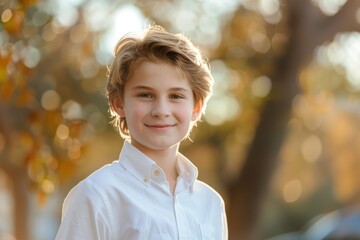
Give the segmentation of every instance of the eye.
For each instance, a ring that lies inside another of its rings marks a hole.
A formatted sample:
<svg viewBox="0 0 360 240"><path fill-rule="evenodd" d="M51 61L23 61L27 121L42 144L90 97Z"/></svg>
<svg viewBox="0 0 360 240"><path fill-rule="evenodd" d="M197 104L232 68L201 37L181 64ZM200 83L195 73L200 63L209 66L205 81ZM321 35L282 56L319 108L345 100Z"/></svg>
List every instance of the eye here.
<svg viewBox="0 0 360 240"><path fill-rule="evenodd" d="M170 99L184 99L184 96L180 94L171 94L170 97Z"/></svg>
<svg viewBox="0 0 360 240"><path fill-rule="evenodd" d="M153 94L144 92L145 93L139 93L138 92L137 97L142 98L151 99L149 98L154 98Z"/></svg>

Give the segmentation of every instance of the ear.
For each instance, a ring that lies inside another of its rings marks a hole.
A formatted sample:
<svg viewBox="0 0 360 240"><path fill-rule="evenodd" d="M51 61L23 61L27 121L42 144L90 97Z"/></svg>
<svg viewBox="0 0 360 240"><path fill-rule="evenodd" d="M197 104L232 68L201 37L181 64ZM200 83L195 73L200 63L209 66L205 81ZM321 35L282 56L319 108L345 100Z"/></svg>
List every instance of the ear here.
<svg viewBox="0 0 360 240"><path fill-rule="evenodd" d="M125 117L125 113L122 101L120 98L121 97L116 97L112 99L110 103L113 110L121 117Z"/></svg>
<svg viewBox="0 0 360 240"><path fill-rule="evenodd" d="M197 103L196 103L195 107L194 107L191 119L193 121L197 121L201 114L202 104L201 102Z"/></svg>

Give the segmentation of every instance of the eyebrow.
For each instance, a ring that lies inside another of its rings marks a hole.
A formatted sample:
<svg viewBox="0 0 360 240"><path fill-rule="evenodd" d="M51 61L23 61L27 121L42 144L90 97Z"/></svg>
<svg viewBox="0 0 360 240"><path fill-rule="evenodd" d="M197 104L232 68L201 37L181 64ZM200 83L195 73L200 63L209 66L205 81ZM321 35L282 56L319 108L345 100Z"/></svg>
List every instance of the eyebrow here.
<svg viewBox="0 0 360 240"><path fill-rule="evenodd" d="M142 85L139 85L132 88L134 90L157 90L154 88ZM189 89L184 88L180 87L176 87L168 89L171 91L179 91L190 92Z"/></svg>

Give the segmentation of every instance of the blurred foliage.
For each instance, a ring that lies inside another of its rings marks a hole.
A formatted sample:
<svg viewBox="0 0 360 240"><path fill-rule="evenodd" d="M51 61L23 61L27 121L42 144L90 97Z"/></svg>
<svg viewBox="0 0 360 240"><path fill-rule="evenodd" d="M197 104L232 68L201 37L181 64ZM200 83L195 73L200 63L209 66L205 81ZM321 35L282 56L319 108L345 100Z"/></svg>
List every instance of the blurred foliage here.
<svg viewBox="0 0 360 240"><path fill-rule="evenodd" d="M58 185L60 176L65 179L72 176L80 158L95 134L106 129L106 102L103 95L104 80L106 76L106 67L99 64L95 57L96 40L99 33L91 32L82 15L82 8L78 9L73 23L69 26L53 13L54 2L18 1L2 1L1 22L0 28L1 56L0 86L1 98L1 130L0 134L1 164L6 168L26 168L30 179L35 188L39 190L40 195L53 192Z"/></svg>
<svg viewBox="0 0 360 240"><path fill-rule="evenodd" d="M226 183L237 177L246 158L258 124L263 105L277 92L271 94L280 68L279 61L286 52L291 40L285 1L268 0L180 1L155 0L151 1L70 1L0 0L0 167L7 169L25 169L33 187L39 191L40 199L57 188L59 183L75 176L84 165L83 156L98 144L95 139L109 130L107 108L104 92L107 64L111 61L111 57L104 47L104 36L115 35L108 29L124 29L136 19L116 20L123 13L121 9L131 12L144 22L161 24L172 32L185 32L209 58L216 83L213 97L209 103L205 119L192 133L194 142L184 142L182 149L200 168L200 177L223 193L226 200ZM300 70L297 84L301 91L291 102L291 116L288 122L286 138L280 152L278 167L265 208L262 228L265 236L298 228L317 213L348 204L360 203L360 188L358 184L360 132L359 120L360 62L359 33L349 31L337 34L334 39L318 44L307 65ZM311 3L326 16L334 16L346 1L315 1ZM316 37L314 33L307 36L310 40Z"/></svg>

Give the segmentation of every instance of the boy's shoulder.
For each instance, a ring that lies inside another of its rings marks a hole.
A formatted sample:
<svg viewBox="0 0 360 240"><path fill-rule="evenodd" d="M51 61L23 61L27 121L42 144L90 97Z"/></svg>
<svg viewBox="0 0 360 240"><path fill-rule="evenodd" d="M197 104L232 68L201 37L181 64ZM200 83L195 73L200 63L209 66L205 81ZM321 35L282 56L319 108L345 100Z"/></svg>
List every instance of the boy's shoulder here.
<svg viewBox="0 0 360 240"><path fill-rule="evenodd" d="M124 188L126 188L128 184L128 177L124 173L125 171L117 160L112 163L105 165L92 173L73 187L68 194L66 198L68 201L83 202L87 202L93 205L102 204L109 201L109 196L114 192L118 192Z"/></svg>
<svg viewBox="0 0 360 240"><path fill-rule="evenodd" d="M73 189L77 189L78 191L81 189L86 189L94 191L99 193L107 189L111 188L111 186L117 186L123 182L123 174L124 170L121 166L118 161L114 161L113 163L107 164L96 170L89 175L78 183Z"/></svg>
<svg viewBox="0 0 360 240"><path fill-rule="evenodd" d="M100 185L115 182L121 179L122 172L124 172L124 168L120 165L118 160L117 160L105 165L96 170L84 179L81 181L87 184L94 185Z"/></svg>
<svg viewBox="0 0 360 240"><path fill-rule="evenodd" d="M215 200L218 201L223 202L223 200L220 194L212 187L206 183L202 181L197 179L194 183L193 190L195 193L200 194L209 199Z"/></svg>

